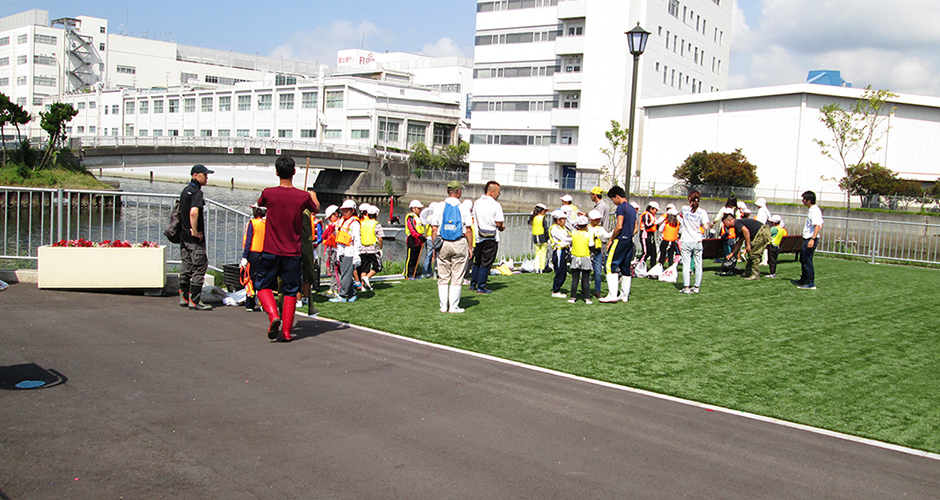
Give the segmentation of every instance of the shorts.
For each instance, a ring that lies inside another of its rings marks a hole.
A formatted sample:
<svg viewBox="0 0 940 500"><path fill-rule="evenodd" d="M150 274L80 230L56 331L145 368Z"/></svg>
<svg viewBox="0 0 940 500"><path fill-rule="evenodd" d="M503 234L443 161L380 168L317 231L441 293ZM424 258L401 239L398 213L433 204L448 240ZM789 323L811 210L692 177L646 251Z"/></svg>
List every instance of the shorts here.
<svg viewBox="0 0 940 500"><path fill-rule="evenodd" d="M377 253L364 253L360 255L361 263L358 269L360 273L367 273L373 270L379 272L382 270Z"/></svg>
<svg viewBox="0 0 940 500"><path fill-rule="evenodd" d="M279 256L263 252L259 260L259 269L257 275L257 288L276 290L278 285L277 280L279 276L283 283L282 292L287 295L295 295L300 291L303 267L301 256Z"/></svg>

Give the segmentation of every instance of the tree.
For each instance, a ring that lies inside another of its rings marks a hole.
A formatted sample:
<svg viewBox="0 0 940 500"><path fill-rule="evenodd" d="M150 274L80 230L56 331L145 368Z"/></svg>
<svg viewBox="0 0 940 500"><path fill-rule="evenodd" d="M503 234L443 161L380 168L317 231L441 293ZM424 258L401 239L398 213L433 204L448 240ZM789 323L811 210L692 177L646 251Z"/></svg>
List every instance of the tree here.
<svg viewBox="0 0 940 500"><path fill-rule="evenodd" d="M759 180L756 174L757 167L749 162L739 148L732 153L726 153L702 151L691 154L686 159L675 171L673 177L693 186L700 185L728 186L752 188L757 185Z"/></svg>
<svg viewBox="0 0 940 500"><path fill-rule="evenodd" d="M621 128L621 124L615 120L611 120L611 129L604 133L610 147L600 149L607 159L607 165L603 167L604 174L603 179L611 185L618 185L623 181L626 157L629 154L628 147L629 128Z"/></svg>
<svg viewBox="0 0 940 500"><path fill-rule="evenodd" d="M78 112L71 105L58 102L54 102L51 106L49 111L45 112L40 112L41 120L41 126L49 135L49 140L48 145L42 159L35 169L38 170L44 168L50 164L52 159L57 151L59 144L65 142L67 138L65 129L67 124Z"/></svg>
<svg viewBox="0 0 940 500"><path fill-rule="evenodd" d="M878 196L895 194L898 182L896 173L876 163L870 162L848 167L845 176L840 180L839 187L850 195L860 196L861 206L869 208L876 208L881 205L878 201Z"/></svg>
<svg viewBox="0 0 940 500"><path fill-rule="evenodd" d="M854 185L858 179L853 173L852 167L862 166L868 156L882 149L877 145L890 128L885 123L895 108L888 105L888 99L898 96L887 90L874 90L868 85L862 98L858 100L846 111L837 102L820 108L820 120L832 134L832 141L828 142L818 138L813 140L820 146L822 154L836 161L843 169L844 177L839 180L839 187L846 191L846 210L849 209L851 192L847 189Z"/></svg>
<svg viewBox="0 0 940 500"><path fill-rule="evenodd" d="M425 144L420 142L414 144L409 158L409 163L413 171L419 178L424 171L434 170L441 171L466 171L468 167L466 159L469 152L469 144L461 140L457 145L448 145L443 147L440 154L436 154L429 150Z"/></svg>
<svg viewBox="0 0 940 500"><path fill-rule="evenodd" d="M12 117L11 121L17 131L17 141L22 140L21 137L20 125L27 125L32 119L32 118L28 111L18 104L11 101L10 103L11 117Z"/></svg>

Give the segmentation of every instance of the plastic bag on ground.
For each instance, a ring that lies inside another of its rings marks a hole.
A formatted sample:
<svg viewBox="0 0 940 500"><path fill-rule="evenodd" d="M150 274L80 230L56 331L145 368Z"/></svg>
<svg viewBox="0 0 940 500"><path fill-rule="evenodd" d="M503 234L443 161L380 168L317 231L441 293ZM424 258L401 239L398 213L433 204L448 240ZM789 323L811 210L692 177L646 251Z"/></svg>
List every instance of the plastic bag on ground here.
<svg viewBox="0 0 940 500"><path fill-rule="evenodd" d="M245 303L247 295L247 289L242 289L235 292L230 293L226 294L226 296L223 300L223 304L229 306L237 306Z"/></svg>
<svg viewBox="0 0 940 500"><path fill-rule="evenodd" d="M636 263L634 269L634 275L638 278L642 278L646 277L648 273L647 268L645 261L641 261Z"/></svg>
<svg viewBox="0 0 940 500"><path fill-rule="evenodd" d="M647 277L652 278L658 278L663 271L664 270L662 264L658 263L654 266L654 267L647 272Z"/></svg>
<svg viewBox="0 0 940 500"><path fill-rule="evenodd" d="M673 283L677 283L678 271L678 264L673 264L668 268L662 271L659 276L659 281L661 281Z"/></svg>

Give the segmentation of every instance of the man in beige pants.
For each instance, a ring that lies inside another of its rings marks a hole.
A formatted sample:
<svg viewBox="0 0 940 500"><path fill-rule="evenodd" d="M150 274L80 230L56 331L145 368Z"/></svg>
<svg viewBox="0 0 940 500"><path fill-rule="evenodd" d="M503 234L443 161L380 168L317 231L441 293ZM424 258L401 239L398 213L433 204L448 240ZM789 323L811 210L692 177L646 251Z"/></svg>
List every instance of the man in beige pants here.
<svg viewBox="0 0 940 500"><path fill-rule="evenodd" d="M435 210L430 221L432 228L432 243L437 251L438 287L441 313L461 313L465 311L459 305L462 283L468 260L472 257L473 238L471 214L469 208L459 202L463 187L459 181L453 180L447 184L448 197L443 202L439 211Z"/></svg>

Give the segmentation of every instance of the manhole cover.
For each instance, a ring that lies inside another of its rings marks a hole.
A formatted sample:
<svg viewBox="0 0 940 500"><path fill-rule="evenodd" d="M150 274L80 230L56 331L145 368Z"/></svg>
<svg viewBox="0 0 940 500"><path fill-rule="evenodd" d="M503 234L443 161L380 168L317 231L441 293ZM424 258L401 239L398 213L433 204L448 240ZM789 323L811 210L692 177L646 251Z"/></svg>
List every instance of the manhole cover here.
<svg viewBox="0 0 940 500"><path fill-rule="evenodd" d="M0 366L0 389L5 390L31 390L52 387L65 383L67 379L63 374L51 369L45 369L34 363L6 366Z"/></svg>

